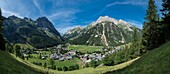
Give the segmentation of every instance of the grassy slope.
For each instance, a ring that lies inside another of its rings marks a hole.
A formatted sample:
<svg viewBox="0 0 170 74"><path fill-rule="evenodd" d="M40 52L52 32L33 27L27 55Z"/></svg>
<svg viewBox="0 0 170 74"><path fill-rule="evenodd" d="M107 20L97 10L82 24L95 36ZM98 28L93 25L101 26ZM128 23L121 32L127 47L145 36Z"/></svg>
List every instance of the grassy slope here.
<svg viewBox="0 0 170 74"><path fill-rule="evenodd" d="M144 55L138 60L134 62L134 63L127 67L121 70L118 70L114 72L110 72L110 74L116 74L114 73L121 74L170 74L170 42L169 42L165 44L160 47L149 52Z"/></svg>
<svg viewBox="0 0 170 74"><path fill-rule="evenodd" d="M9 54L6 52L0 51L0 74L40 74L40 73L34 70L30 67L29 67L24 64L19 62L15 59Z"/></svg>
<svg viewBox="0 0 170 74"><path fill-rule="evenodd" d="M18 45L22 48L26 48L24 49L28 48L33 49L34 47L29 44L24 44L18 43L14 45Z"/></svg>

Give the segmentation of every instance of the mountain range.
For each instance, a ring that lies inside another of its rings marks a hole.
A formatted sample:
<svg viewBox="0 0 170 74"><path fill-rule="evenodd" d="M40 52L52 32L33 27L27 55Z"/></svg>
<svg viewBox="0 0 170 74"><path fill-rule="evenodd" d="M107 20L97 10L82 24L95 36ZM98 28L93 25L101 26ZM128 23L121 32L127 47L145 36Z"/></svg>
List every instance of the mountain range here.
<svg viewBox="0 0 170 74"><path fill-rule="evenodd" d="M78 26L74 28L69 30L62 36L60 34L55 28L53 24L45 17L41 17L35 20L33 20L29 18L24 17L23 19L21 18L19 18L13 15L6 18L3 24L4 28L3 33L5 37L8 42L13 44L17 43L28 44L32 45L33 47L40 48L52 46L54 46L58 44L65 43L76 44L85 45L104 46L112 46L119 45L130 42L132 40L133 32L134 34L134 29L137 28L138 37L139 36L141 36L141 30L134 26L130 24L123 20L117 20L108 16L102 16L100 17L95 21L90 24L86 27L84 28L80 26Z"/></svg>
<svg viewBox="0 0 170 74"><path fill-rule="evenodd" d="M41 17L35 20L35 21L29 18L26 18L26 17L22 19L15 16L8 16L10 17L6 18L3 24L4 28L3 33L7 41L14 44L16 43L29 44L33 46L33 47L40 48L44 47L53 46L59 44L63 42L63 40L60 34L54 27L52 23L45 17Z"/></svg>
<svg viewBox="0 0 170 74"><path fill-rule="evenodd" d="M141 36L141 30L138 28L130 24L125 21L120 19L121 20L117 20L108 16L102 16L100 17L96 20L97 21L91 23L91 24L84 28L83 28L80 26L78 26L74 28L69 30L65 33L63 37L70 43L75 44L83 44L90 45L105 46L109 46L118 45L130 42L132 39L132 37L134 33L134 29L137 28L137 32L138 36Z"/></svg>

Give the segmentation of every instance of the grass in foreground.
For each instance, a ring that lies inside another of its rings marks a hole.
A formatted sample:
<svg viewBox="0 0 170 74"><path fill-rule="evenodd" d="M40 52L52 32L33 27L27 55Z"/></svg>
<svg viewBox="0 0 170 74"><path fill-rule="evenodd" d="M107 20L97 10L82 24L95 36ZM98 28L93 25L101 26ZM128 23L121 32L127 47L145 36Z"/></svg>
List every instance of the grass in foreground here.
<svg viewBox="0 0 170 74"><path fill-rule="evenodd" d="M41 73L36 71L32 68L20 62L15 59L8 53L0 50L0 74L41 74Z"/></svg>
<svg viewBox="0 0 170 74"><path fill-rule="evenodd" d="M114 72L108 72L108 74L170 74L170 42L169 42L165 44L160 47L149 52L144 55L138 60L134 62L134 63L127 67L121 70L118 70Z"/></svg>
<svg viewBox="0 0 170 74"><path fill-rule="evenodd" d="M67 48L70 50L73 49L78 51L86 53L89 52L100 51L98 50L102 49L102 46L94 46L80 45L71 45Z"/></svg>

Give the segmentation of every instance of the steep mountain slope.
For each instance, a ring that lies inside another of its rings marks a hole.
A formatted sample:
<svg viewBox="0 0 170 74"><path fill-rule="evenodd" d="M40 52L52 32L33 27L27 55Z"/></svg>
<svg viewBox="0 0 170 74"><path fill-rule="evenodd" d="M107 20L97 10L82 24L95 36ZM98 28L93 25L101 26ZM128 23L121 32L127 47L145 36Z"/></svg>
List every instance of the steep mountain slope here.
<svg viewBox="0 0 170 74"><path fill-rule="evenodd" d="M68 39L68 38L72 38L75 37L80 33L82 33L80 32L84 29L80 26L78 26L74 28L67 31L64 35L64 37Z"/></svg>
<svg viewBox="0 0 170 74"><path fill-rule="evenodd" d="M118 45L128 42L130 42L132 38L134 30L136 27L131 25L126 22L122 20L118 20L111 18L107 16L100 16L98 20L92 23L88 26L85 28L78 29L77 27L71 30L70 30L64 34L64 38L68 39L69 44L70 43L77 44L96 45L103 45L107 46L114 45ZM140 29L138 29L138 34L140 37Z"/></svg>
<svg viewBox="0 0 170 74"><path fill-rule="evenodd" d="M0 61L1 59L0 64L0 73L3 74L41 74L41 73L36 71L30 67L25 65L26 64L21 63L14 59L11 55L6 52L0 50L0 55L1 53L0 58L1 56Z"/></svg>
<svg viewBox="0 0 170 74"><path fill-rule="evenodd" d="M45 17L41 17L39 18L35 21L31 20L32 19L26 18L22 19L15 16L11 16L9 17L4 21L3 26L4 24L4 29L3 33L6 38L8 42L13 43L21 43L26 44L26 43L30 44L35 47L39 48L48 46L52 46L58 44L62 42L62 38L59 33L54 27L52 23Z"/></svg>
<svg viewBox="0 0 170 74"><path fill-rule="evenodd" d="M153 50L149 52L144 55L138 60L133 63L129 66L121 70L118 70L114 72L109 72L105 74L170 74L170 56L169 58L170 54L170 42L169 42L165 44L156 49Z"/></svg>

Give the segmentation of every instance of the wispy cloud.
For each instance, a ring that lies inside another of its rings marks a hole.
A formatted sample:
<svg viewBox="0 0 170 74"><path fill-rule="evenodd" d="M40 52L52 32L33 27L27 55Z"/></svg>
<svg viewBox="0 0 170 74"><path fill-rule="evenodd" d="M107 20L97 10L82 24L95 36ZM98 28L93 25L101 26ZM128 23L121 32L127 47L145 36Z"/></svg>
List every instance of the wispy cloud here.
<svg viewBox="0 0 170 74"><path fill-rule="evenodd" d="M9 16L14 15L20 18L22 18L24 17L19 14L20 13L9 11L10 10L1 9L2 11L2 15L5 16Z"/></svg>
<svg viewBox="0 0 170 74"><path fill-rule="evenodd" d="M98 13L93 16L94 17L101 14L102 13L109 7L116 5L132 5L145 6L147 5L147 0L129 0L125 1L119 1L108 4L104 7L103 6L103 10L102 8Z"/></svg>
<svg viewBox="0 0 170 74"><path fill-rule="evenodd" d="M70 10L64 9L65 10L61 10L57 11L54 13L46 17L48 17L48 18L53 20L54 19L58 18L59 19L64 19L74 17L74 13L75 14L80 11L73 9L74 10Z"/></svg>
<svg viewBox="0 0 170 74"><path fill-rule="evenodd" d="M119 1L111 3L111 4L106 5L106 7L109 7L115 5L139 5L140 6L147 5L147 1L145 0L127 0L129 1L119 2Z"/></svg>
<svg viewBox="0 0 170 74"><path fill-rule="evenodd" d="M64 33L68 30L75 27L77 24L72 22L77 18L75 15L76 13L80 12L80 10L74 9L60 9L62 10L58 10L50 15L47 15L47 18L53 22L56 28L60 33Z"/></svg>
<svg viewBox="0 0 170 74"><path fill-rule="evenodd" d="M40 14L43 14L43 12L41 8L39 2L38 4L37 0L32 0L34 4L37 8L39 10Z"/></svg>

